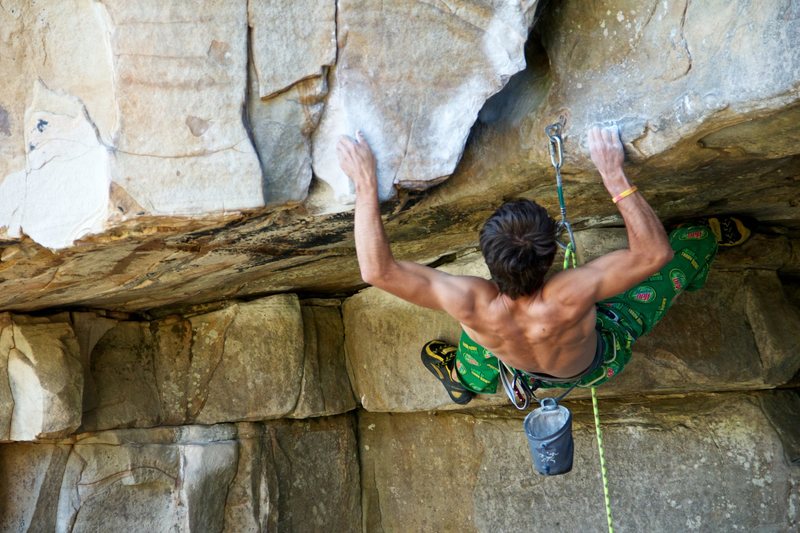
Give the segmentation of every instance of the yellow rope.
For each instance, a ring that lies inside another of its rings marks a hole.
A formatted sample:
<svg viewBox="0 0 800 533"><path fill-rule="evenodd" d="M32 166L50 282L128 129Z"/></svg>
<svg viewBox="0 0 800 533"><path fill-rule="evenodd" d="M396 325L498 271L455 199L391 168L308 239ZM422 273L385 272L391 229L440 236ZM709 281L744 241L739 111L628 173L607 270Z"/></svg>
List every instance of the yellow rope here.
<svg viewBox="0 0 800 533"><path fill-rule="evenodd" d="M574 243L570 242L565 249L563 267L564 271L568 268L576 268L577 266L576 254L574 248Z"/></svg>
<svg viewBox="0 0 800 533"><path fill-rule="evenodd" d="M606 515L609 533L613 533L612 517L610 499L608 486L607 471L605 463L603 442L602 437L602 433L600 425L599 412L596 392L596 388L592 386L591 392L593 411L600 463L603 489L605 504Z"/></svg>

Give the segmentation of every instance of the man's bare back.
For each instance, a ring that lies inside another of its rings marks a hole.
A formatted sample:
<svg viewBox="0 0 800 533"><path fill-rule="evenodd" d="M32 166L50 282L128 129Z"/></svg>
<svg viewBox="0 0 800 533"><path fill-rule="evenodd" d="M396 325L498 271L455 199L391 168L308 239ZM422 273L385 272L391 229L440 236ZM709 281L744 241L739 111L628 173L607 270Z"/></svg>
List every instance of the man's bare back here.
<svg viewBox="0 0 800 533"><path fill-rule="evenodd" d="M594 358L597 341L595 326L595 309L593 305L586 310L571 308L549 300L544 295L549 294L547 281L545 286L534 294L513 300L499 292L485 304L476 302L475 316L470 325L462 323L462 327L471 338L493 353L509 366L524 371L564 378L576 376L589 367ZM496 287L489 283L496 292Z"/></svg>
<svg viewBox="0 0 800 533"><path fill-rule="evenodd" d="M593 128L589 133L590 154L610 195L624 200L617 203L627 227L629 247L603 256L577 268L559 272L533 291L513 298L502 292L496 282L470 276L455 276L418 264L394 259L380 218L374 155L360 132L355 140L343 136L338 147L340 166L353 182L356 190L355 235L357 256L364 281L417 305L445 311L461 323L468 335L507 364L518 369L561 377L572 377L584 371L592 362L596 346L595 303L630 289L667 263L674 254L659 219L644 199L628 181L622 169L623 152L617 128Z"/></svg>

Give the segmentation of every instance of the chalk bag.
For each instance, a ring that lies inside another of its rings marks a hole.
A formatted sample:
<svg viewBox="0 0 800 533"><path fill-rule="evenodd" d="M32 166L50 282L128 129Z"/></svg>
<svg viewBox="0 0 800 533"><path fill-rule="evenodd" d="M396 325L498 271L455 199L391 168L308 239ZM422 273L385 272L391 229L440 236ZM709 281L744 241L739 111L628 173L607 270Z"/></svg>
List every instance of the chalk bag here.
<svg viewBox="0 0 800 533"><path fill-rule="evenodd" d="M566 407L559 405L554 398L542 398L540 402L540 406L527 415L524 421L524 429L528 439L528 443L533 462L534 468L539 474L550 476L568 473L572 469L574 448L572 432L572 414Z"/></svg>

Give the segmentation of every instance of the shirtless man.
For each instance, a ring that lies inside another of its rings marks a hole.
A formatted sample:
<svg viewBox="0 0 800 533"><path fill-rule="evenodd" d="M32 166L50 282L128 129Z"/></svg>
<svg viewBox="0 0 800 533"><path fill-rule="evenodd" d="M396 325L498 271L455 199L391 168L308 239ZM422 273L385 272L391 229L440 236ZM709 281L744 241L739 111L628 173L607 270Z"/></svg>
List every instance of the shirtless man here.
<svg viewBox="0 0 800 533"><path fill-rule="evenodd" d="M555 224L542 207L528 200L511 201L500 207L487 221L480 234L480 246L493 280L476 277L451 275L432 268L394 258L379 214L375 157L360 131L355 140L343 136L338 145L339 165L355 184L355 242L362 280L414 304L446 312L461 323L463 331L458 347L439 341L428 342L422 350L422 362L442 382L453 401L464 405L477 393L495 393L499 369L498 360L543 381L537 386L557 386L577 382L579 386L595 386L621 371L630 358L632 342L651 329L682 290L698 290L705 280L719 240L708 225L685 226L668 236L652 208L623 173L624 153L617 128L592 128L588 134L590 154L608 192L626 222L628 247L605 255L575 269L564 270L544 280L556 253ZM724 220L725 224L734 224L742 241L748 236L738 221Z"/></svg>

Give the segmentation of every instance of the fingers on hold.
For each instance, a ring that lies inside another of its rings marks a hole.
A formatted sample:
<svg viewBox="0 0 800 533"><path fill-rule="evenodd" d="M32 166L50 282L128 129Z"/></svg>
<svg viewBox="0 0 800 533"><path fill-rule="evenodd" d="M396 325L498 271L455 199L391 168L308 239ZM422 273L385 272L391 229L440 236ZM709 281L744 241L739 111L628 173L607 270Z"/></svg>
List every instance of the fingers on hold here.
<svg viewBox="0 0 800 533"><path fill-rule="evenodd" d="M609 142L616 144L620 139L620 133L619 128L617 124L613 124L605 128L604 129L604 134Z"/></svg>
<svg viewBox="0 0 800 533"><path fill-rule="evenodd" d="M600 127L594 126L589 130L588 139L589 146L590 148L597 145L601 137Z"/></svg>

